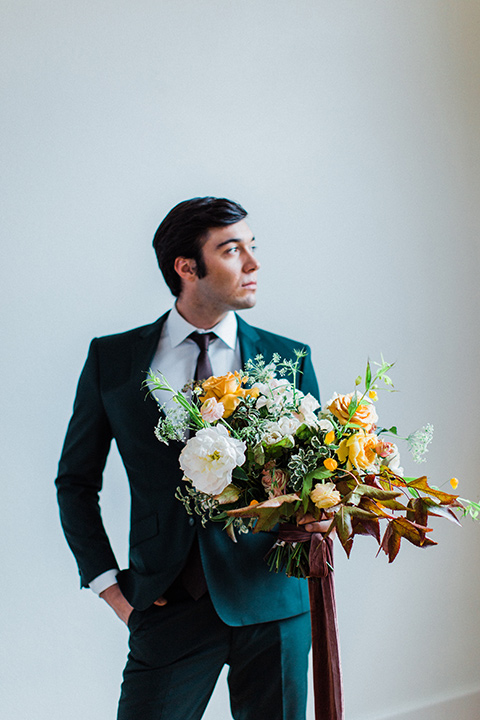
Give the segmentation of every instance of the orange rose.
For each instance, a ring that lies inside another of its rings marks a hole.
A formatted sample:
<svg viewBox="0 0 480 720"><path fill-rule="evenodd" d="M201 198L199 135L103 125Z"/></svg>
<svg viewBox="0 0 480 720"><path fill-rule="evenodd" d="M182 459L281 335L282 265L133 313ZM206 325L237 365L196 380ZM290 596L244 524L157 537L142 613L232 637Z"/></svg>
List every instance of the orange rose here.
<svg viewBox="0 0 480 720"><path fill-rule="evenodd" d="M342 440L337 451L337 455L341 463L347 462L347 470L354 468L361 470L366 470L373 469L375 460L377 457L376 448L379 441L378 437L374 434L367 433L362 430Z"/></svg>
<svg viewBox="0 0 480 720"><path fill-rule="evenodd" d="M329 404L327 409L344 425L349 421L365 428L369 432L379 419L375 409L371 403L363 404L358 405L354 414L349 420L349 406L353 396L353 392L346 395L338 396Z"/></svg>
<svg viewBox="0 0 480 720"><path fill-rule="evenodd" d="M217 377L213 376L202 382L202 387L205 393L200 398L201 402L204 402L212 397L224 405L225 410L222 418L228 418L234 411L239 404L241 399L249 395L257 397L259 392L257 388L245 389L241 387L242 383L246 382L247 377L242 377L238 371L233 372L235 373L230 372L223 376Z"/></svg>
<svg viewBox="0 0 480 720"><path fill-rule="evenodd" d="M223 376L217 377L213 376L202 382L202 386L205 394L201 399L203 401L211 397L221 398L227 394L236 394L236 391L240 388L244 379L237 370L235 373L230 372Z"/></svg>

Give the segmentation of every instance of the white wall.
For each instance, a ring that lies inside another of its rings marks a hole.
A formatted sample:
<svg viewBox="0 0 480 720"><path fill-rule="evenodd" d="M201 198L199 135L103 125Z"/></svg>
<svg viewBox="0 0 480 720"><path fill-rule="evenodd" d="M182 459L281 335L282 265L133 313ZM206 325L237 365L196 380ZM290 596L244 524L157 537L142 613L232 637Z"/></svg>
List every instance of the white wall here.
<svg viewBox="0 0 480 720"><path fill-rule="evenodd" d="M348 390L369 355L398 361L394 376L400 394L383 397L378 408L385 424L396 422L405 434L428 421L437 427L426 470L438 485L458 475L462 495L478 499L479 309L478 273L480 5L470 0L295 0L104 1L3 0L1 61L3 308L1 531L3 551L2 632L2 711L12 720L113 719L126 646L126 633L106 606L87 591L79 592L74 562L61 535L52 483L77 380L91 337L150 322L170 305L149 244L157 225L174 203L197 194L226 195L247 206L260 249L262 284L257 307L245 316L249 321L311 343L324 398ZM457 720L473 720L479 689L479 526L434 525L439 547L427 551L405 546L393 566L375 555L374 542L359 538L349 562L337 550L337 585L348 720L425 719L433 707L454 708ZM121 561L126 559L128 496L121 464L113 454L106 478L103 513ZM228 717L223 680L206 715L209 720ZM405 457L408 472L417 470Z"/></svg>

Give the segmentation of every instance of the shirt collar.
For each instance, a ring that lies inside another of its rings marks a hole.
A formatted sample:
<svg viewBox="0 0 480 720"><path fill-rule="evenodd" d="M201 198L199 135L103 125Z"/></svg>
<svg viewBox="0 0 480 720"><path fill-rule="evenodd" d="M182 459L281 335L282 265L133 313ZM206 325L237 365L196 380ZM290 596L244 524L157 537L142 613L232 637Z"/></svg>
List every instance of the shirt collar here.
<svg viewBox="0 0 480 720"><path fill-rule="evenodd" d="M208 330L198 329L192 325L182 317L174 305L165 323L164 331L170 339L172 347L176 347L182 343L192 332L196 331L202 333L213 331L227 346L234 350L236 346L237 336L237 319L234 311L229 311L225 317L216 325Z"/></svg>

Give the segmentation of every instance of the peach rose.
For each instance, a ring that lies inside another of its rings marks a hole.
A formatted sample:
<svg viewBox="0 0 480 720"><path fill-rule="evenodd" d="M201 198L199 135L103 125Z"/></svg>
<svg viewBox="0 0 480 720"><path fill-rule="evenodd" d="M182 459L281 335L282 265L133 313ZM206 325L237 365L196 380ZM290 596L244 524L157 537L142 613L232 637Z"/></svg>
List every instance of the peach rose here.
<svg viewBox="0 0 480 720"><path fill-rule="evenodd" d="M376 450L379 440L375 434L367 433L362 430L342 440L337 451L337 455L341 463L347 462L347 470L354 468L360 470L368 470L375 469L375 460L377 456Z"/></svg>
<svg viewBox="0 0 480 720"><path fill-rule="evenodd" d="M387 442L380 440L377 445L375 450L378 455L383 458L386 458L394 453L395 447L391 442Z"/></svg>
<svg viewBox="0 0 480 720"><path fill-rule="evenodd" d="M223 403L217 401L217 398L211 397L204 402L200 408L200 412L203 420L209 423L212 423L223 417L225 409Z"/></svg>
<svg viewBox="0 0 480 720"><path fill-rule="evenodd" d="M351 422L364 427L367 431L371 430L378 420L378 416L373 405L369 403L358 405L356 411L350 419ZM344 425L349 421L349 406L353 396L353 392L348 394L335 397L326 408Z"/></svg>
<svg viewBox="0 0 480 720"><path fill-rule="evenodd" d="M314 488L310 493L310 498L316 507L320 509L324 509L332 507L341 502L341 494L337 491L334 483L328 482L330 483L317 483Z"/></svg>
<svg viewBox="0 0 480 720"><path fill-rule="evenodd" d="M254 397L258 396L258 388L245 389L241 387L242 383L246 382L247 378L241 376L239 372L235 371L234 373L230 372L223 376L217 377L213 376L202 382L202 386L204 393L200 398L201 402L204 403L211 398L215 398L218 402L222 403L224 408L223 418L229 417L240 403L241 399L250 395Z"/></svg>
<svg viewBox="0 0 480 720"><path fill-rule="evenodd" d="M288 473L281 469L275 467L275 461L269 461L262 470L262 484L267 492L269 498L276 497L284 494L288 478Z"/></svg>

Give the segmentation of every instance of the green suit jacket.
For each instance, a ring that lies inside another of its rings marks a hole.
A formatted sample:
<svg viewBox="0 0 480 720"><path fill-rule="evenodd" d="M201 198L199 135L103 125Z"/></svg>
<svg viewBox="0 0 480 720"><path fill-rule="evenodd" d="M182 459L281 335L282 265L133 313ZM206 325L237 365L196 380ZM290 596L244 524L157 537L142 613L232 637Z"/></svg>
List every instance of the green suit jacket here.
<svg viewBox="0 0 480 720"><path fill-rule="evenodd" d="M210 523L204 530L194 518L188 516L183 505L173 496L183 477L177 461L182 445L173 441L168 447L157 440L153 431L158 419L158 409L155 399L141 390L168 313L154 323L125 333L94 339L79 381L73 415L68 428L56 480L61 519L66 538L76 558L83 587L107 570L118 566L101 518L99 502L103 471L112 439L115 439L127 473L131 494L131 514L129 568L120 572L117 579L128 600L139 610L146 609L169 587L184 565L197 531L205 575L213 603L219 616L230 626L244 625L290 617L309 610L306 582L270 572L263 558L275 541L275 533L242 534L235 545L218 524ZM253 327L238 318L238 335L243 363L260 353L269 361L274 352L289 358L304 345ZM301 390L318 397L318 389L309 353L302 361Z"/></svg>

